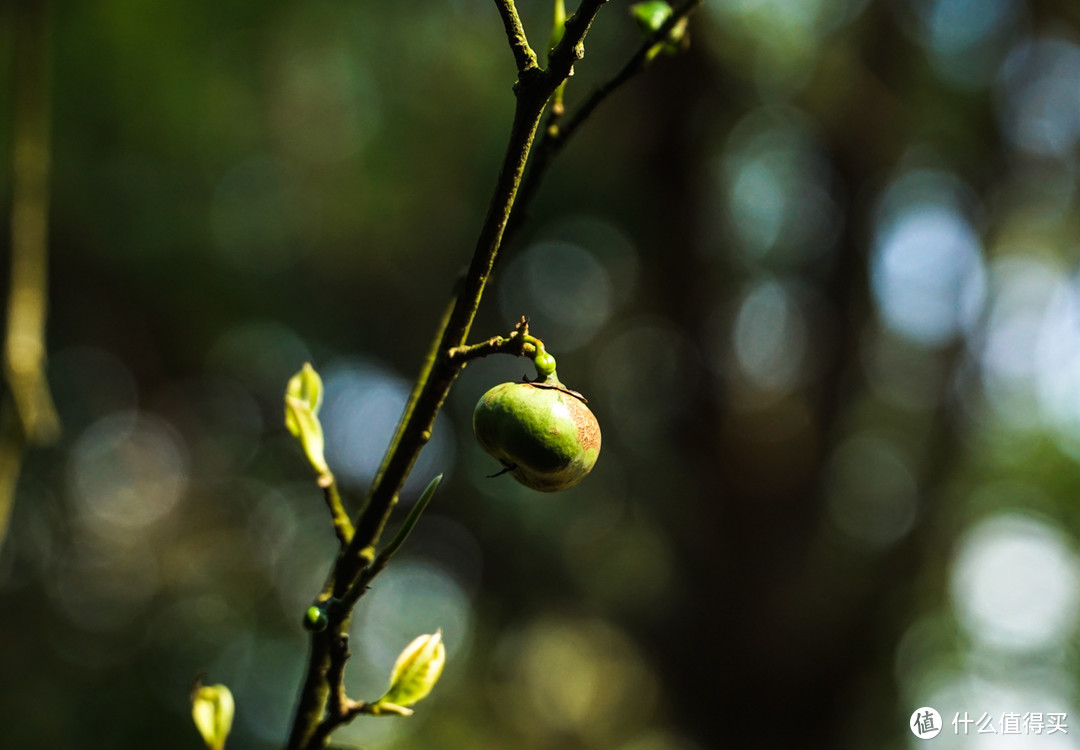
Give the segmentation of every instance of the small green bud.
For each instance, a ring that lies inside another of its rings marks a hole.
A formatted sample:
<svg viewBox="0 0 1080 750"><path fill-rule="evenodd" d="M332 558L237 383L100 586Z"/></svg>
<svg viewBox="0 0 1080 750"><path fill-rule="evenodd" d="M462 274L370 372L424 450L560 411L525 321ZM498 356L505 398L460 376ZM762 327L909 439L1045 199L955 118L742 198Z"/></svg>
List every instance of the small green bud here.
<svg viewBox="0 0 1080 750"><path fill-rule="evenodd" d="M299 399L308 405L312 412L317 415L322 403L323 384L320 376L310 363L305 363L300 370L289 381L286 391L286 395Z"/></svg>
<svg viewBox="0 0 1080 750"><path fill-rule="evenodd" d="M416 638L402 651L395 663L390 676L390 686L386 694L377 701L374 707L377 713L391 713L408 716L413 712L407 707L415 704L429 695L441 675L446 659L446 652L439 629L435 634L423 635Z"/></svg>
<svg viewBox="0 0 1080 750"><path fill-rule="evenodd" d="M222 684L207 686L198 686L192 694L192 714L194 722L208 750L224 750L226 739L231 729L235 711L234 700L230 690Z"/></svg>
<svg viewBox="0 0 1080 750"><path fill-rule="evenodd" d="M301 445L310 463L321 479L330 477L331 473L324 457L324 441L323 430L317 414L321 406L323 388L321 378L308 362L291 378L287 386L285 396L285 426Z"/></svg>
<svg viewBox="0 0 1080 750"><path fill-rule="evenodd" d="M493 388L482 396L474 411L473 422L474 433L481 447L500 462L519 482L535 490L546 492L564 490L577 484L591 471L598 457L601 441L600 425L582 397L564 388L552 375L543 383L504 383Z"/></svg>
<svg viewBox="0 0 1080 750"><path fill-rule="evenodd" d="M556 362L555 358L544 350L539 349L533 360L535 366L539 377L544 381L550 376L555 373L556 367Z"/></svg>
<svg viewBox="0 0 1080 750"><path fill-rule="evenodd" d="M321 632L325 630L329 622L329 618L325 609L318 606L313 605L306 610L303 622L304 628L312 632Z"/></svg>

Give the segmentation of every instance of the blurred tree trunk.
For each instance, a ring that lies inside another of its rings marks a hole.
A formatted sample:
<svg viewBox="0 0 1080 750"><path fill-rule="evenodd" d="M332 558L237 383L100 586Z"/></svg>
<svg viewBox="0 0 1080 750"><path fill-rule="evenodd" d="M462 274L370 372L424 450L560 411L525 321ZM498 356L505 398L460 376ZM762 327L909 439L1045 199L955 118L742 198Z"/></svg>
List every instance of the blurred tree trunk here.
<svg viewBox="0 0 1080 750"><path fill-rule="evenodd" d="M45 325L48 305L47 252L48 206L50 159L50 84L49 80L50 8L47 0L18 0L6 11L12 16L14 33L13 91L14 95L10 273L4 357L6 389L0 408L0 540L5 536L25 445L45 445L58 437L59 424L45 376Z"/></svg>
<svg viewBox="0 0 1080 750"><path fill-rule="evenodd" d="M889 664L906 620L895 608L911 597L911 582L927 549L919 528L881 554L825 545L825 472L832 450L848 436L843 421L864 391L859 342L872 315L868 286L866 191L900 156L893 149L910 142L895 131L903 124L889 118L895 99L878 77L907 55L896 54L903 41L885 10L868 8L862 21L859 76L846 101L815 112L812 91L800 105L817 115L824 130L821 143L846 192L845 223L827 276L819 286L834 322L832 341L810 341L810 348L827 356L819 381L787 398L810 417L800 434L768 445L748 443L735 405L706 382L677 432L679 453L692 465L694 498L672 535L688 542L689 610L664 621L676 627L652 634L683 712L678 722L694 728L706 747L769 747L836 748L851 744L854 725L861 741L881 744L896 737L895 690ZM684 59L685 70L654 74L640 100L662 114L646 180L661 203L663 244L678 249L678 260L659 256L649 276L661 286L663 312L698 339L718 296L735 299L744 274L734 259L719 270L695 255L700 230L718 208L700 203L709 163L703 115L734 120L747 111L735 103L728 112L702 113L700 102L746 100L736 83L692 74L710 67ZM923 498L947 475L955 455L954 424L948 399L927 430L933 464L919 482ZM958 352L948 351L939 389L945 393ZM868 706L872 725L862 727L854 716Z"/></svg>

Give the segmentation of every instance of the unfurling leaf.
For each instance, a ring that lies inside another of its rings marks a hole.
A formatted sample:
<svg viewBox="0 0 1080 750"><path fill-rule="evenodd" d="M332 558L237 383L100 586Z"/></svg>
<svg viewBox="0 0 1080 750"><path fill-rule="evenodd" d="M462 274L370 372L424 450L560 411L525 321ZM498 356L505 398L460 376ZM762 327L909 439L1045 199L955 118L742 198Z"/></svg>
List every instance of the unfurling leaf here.
<svg viewBox="0 0 1080 750"><path fill-rule="evenodd" d="M434 634L422 635L413 640L400 654L392 670L389 689L385 695L376 702L375 708L381 713L396 713L402 715L409 715L413 712L405 706L412 706L427 696L431 691L441 675L446 659L445 646L441 640L441 630Z"/></svg>
<svg viewBox="0 0 1080 750"><path fill-rule="evenodd" d="M329 477L330 472L324 456L324 441L323 430L317 414L321 406L323 388L321 378L309 363L305 363L302 369L291 378L287 386L285 396L285 426L300 443L310 463L320 478Z"/></svg>
<svg viewBox="0 0 1080 750"><path fill-rule="evenodd" d="M323 391L323 384L320 376L310 363L305 363L299 372L292 377L287 385L286 394L304 401L316 415L321 407Z"/></svg>
<svg viewBox="0 0 1080 750"><path fill-rule="evenodd" d="M233 697L230 690L223 684L196 687L192 695L192 714L195 725L203 739L208 750L223 750L232 725L235 709Z"/></svg>
<svg viewBox="0 0 1080 750"><path fill-rule="evenodd" d="M321 423L305 402L290 396L285 396L286 425L295 424L295 430L289 429L299 441L310 463L320 477L329 476L330 472L324 456L324 438Z"/></svg>

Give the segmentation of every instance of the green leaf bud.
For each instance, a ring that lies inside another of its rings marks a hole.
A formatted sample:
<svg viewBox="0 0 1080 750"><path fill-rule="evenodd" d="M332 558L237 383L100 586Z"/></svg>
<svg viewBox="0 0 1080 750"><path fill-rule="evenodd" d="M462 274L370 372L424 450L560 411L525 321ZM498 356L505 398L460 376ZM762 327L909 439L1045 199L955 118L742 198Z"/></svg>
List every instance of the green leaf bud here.
<svg viewBox="0 0 1080 750"><path fill-rule="evenodd" d="M323 392L323 384L320 376L310 363L305 363L299 372L290 378L286 390L286 395L298 399L307 404L311 411L317 415L321 407Z"/></svg>
<svg viewBox="0 0 1080 750"><path fill-rule="evenodd" d="M291 378L287 386L285 396L285 426L301 445L310 463L321 479L332 477L324 456L324 434L318 414L321 405L323 388L321 378L309 363L305 363L302 369Z"/></svg>
<svg viewBox="0 0 1080 750"><path fill-rule="evenodd" d="M440 630L435 633L416 637L399 655L392 670L390 678L390 686L386 694L375 703L376 712L409 715L413 712L405 707L413 705L428 696L440 677L446 660L446 652Z"/></svg>
<svg viewBox="0 0 1080 750"><path fill-rule="evenodd" d="M192 695L192 718L208 750L224 750L226 739L231 729L235 711L235 704L230 690L223 684L197 687Z"/></svg>

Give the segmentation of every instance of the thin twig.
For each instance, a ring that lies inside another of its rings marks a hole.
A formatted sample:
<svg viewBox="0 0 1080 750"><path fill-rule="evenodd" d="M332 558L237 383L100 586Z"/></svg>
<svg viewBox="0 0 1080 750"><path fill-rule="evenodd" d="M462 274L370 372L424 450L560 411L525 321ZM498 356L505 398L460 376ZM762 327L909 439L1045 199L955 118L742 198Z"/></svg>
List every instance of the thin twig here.
<svg viewBox="0 0 1080 750"><path fill-rule="evenodd" d="M574 112L558 130L553 139L561 147L591 115L595 109L615 91L647 66L654 48L663 42L678 23L697 8L704 0L687 0L672 10L671 16L645 40L621 69L610 79L596 89ZM537 148L543 147L543 140ZM545 140L549 137L545 131Z"/></svg>
<svg viewBox="0 0 1080 750"><path fill-rule="evenodd" d="M462 367L467 363L472 360L496 354L507 354L520 357L535 356L538 350L543 350L543 342L529 334L527 319L523 316L512 332L507 336L495 336L485 341L475 344L456 347L447 352L447 356L451 363Z"/></svg>
<svg viewBox="0 0 1080 750"><path fill-rule="evenodd" d="M561 108L553 108L548 117L528 171L523 180L519 191L518 208L506 233L508 238L514 234L528 216L528 209L551 164L577 131L588 119L597 107L624 84L647 67L650 60L650 51L665 40L669 32L683 19L700 6L703 0L687 0L674 9L670 17L636 49L634 53L614 76L602 84L567 118Z"/></svg>
<svg viewBox="0 0 1080 750"><path fill-rule="evenodd" d="M519 73L531 67L537 67L537 56L530 46L515 4L513 0L495 0L495 4L502 18L507 36L512 50Z"/></svg>
<svg viewBox="0 0 1080 750"><path fill-rule="evenodd" d="M582 0L578 10L566 20L564 36L549 54L549 65L545 72L551 84L552 92L572 75L573 65L584 57L584 40L595 17L607 0Z"/></svg>
<svg viewBox="0 0 1080 750"><path fill-rule="evenodd" d="M330 511L335 533L342 547L347 546L351 540L354 530L352 522L348 514L345 510L336 479L330 474L319 478L318 482L323 490L325 500Z"/></svg>

